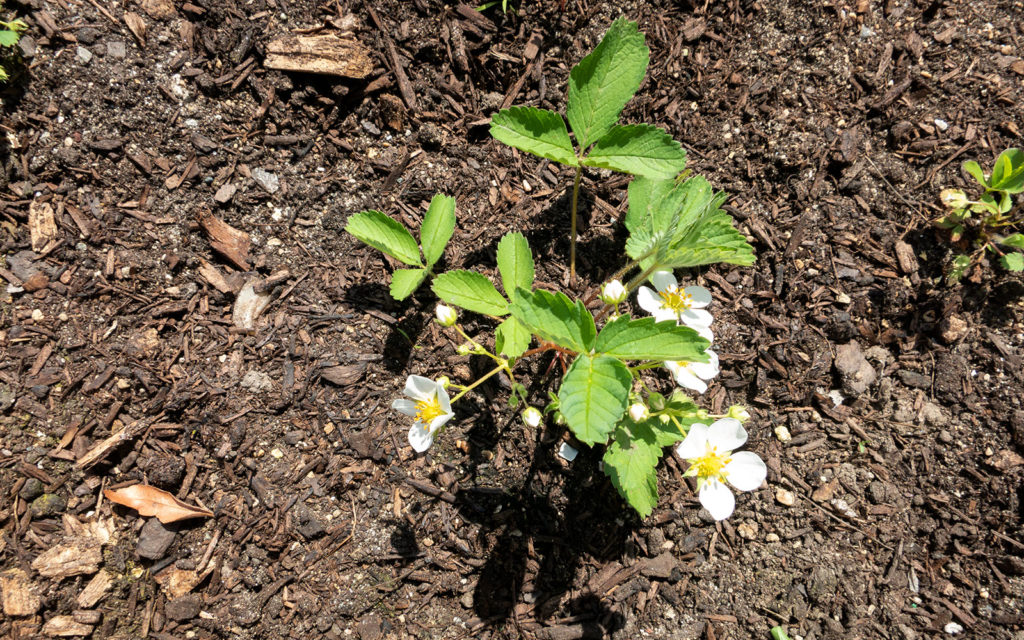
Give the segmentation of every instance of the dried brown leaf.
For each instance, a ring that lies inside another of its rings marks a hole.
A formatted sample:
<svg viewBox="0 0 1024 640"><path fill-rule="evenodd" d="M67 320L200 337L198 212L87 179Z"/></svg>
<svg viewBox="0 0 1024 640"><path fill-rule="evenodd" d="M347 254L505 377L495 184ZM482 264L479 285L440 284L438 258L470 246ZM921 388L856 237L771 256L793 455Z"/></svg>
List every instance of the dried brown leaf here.
<svg viewBox="0 0 1024 640"><path fill-rule="evenodd" d="M104 494L107 499L115 503L134 509L144 516L156 516L161 523L166 524L186 519L202 517L212 517L214 514L208 510L186 504L167 492L148 485L139 484L115 490L105 490Z"/></svg>
<svg viewBox="0 0 1024 640"><path fill-rule="evenodd" d="M32 250L38 253L44 252L47 247L58 235L58 230L56 225L52 206L46 202L33 201L29 206L29 225Z"/></svg>

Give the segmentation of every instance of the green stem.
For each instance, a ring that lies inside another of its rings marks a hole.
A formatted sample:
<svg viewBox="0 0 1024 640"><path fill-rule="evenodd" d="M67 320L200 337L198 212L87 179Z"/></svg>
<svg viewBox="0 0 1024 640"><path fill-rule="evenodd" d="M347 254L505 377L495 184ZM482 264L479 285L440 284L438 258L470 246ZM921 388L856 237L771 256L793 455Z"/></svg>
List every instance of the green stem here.
<svg viewBox="0 0 1024 640"><path fill-rule="evenodd" d="M637 276L630 280L626 287L628 293L632 293L635 289L655 271L658 269L659 265L655 263L643 271Z"/></svg>
<svg viewBox="0 0 1024 640"><path fill-rule="evenodd" d="M579 189L582 172L582 165L577 165L573 188L571 211L571 226L570 249L570 282L575 283L575 267L576 247L577 225L577 213Z"/></svg>
<svg viewBox="0 0 1024 640"><path fill-rule="evenodd" d="M503 370L508 370L507 364L502 363L479 379L467 386L459 393L449 401L453 404L473 389L481 384L489 378Z"/></svg>

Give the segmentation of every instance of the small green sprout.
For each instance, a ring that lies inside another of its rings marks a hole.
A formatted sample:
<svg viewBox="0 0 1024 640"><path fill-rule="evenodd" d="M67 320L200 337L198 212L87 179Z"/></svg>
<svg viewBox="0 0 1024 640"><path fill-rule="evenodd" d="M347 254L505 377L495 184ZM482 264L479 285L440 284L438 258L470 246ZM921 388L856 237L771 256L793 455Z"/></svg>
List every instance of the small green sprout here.
<svg viewBox="0 0 1024 640"><path fill-rule="evenodd" d="M0 20L0 47L5 48L13 48L19 41L22 33L27 29L27 25L20 19L15 19L10 21L6 21ZM1 63L0 65L0 82L5 82L8 78L8 73ZM7 53L3 52L3 57L7 57ZM0 2L1 7L3 2Z"/></svg>

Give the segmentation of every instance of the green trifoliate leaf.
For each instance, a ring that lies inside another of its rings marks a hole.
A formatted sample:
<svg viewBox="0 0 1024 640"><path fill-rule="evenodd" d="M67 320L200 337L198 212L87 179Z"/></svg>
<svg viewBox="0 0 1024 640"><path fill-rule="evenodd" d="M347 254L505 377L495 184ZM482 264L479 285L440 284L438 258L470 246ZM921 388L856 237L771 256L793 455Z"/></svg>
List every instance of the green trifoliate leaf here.
<svg viewBox="0 0 1024 640"><path fill-rule="evenodd" d="M1019 193L1024 191L1024 151L1014 148L1006 150L998 157L994 166L989 184L990 189L1002 191L1009 193Z"/></svg>
<svg viewBox="0 0 1024 640"><path fill-rule="evenodd" d="M591 356L584 354L577 357L564 378L558 394L560 410L573 433L583 442L589 445L605 442L626 410L629 393L632 383L632 376L628 368L618 359L604 355Z"/></svg>
<svg viewBox="0 0 1024 640"><path fill-rule="evenodd" d="M976 161L971 160L963 163L962 168L967 172L982 186L988 188L988 182L981 167Z"/></svg>
<svg viewBox="0 0 1024 640"><path fill-rule="evenodd" d="M495 351L510 358L517 358L523 354L529 346L532 336L529 330L527 329L513 317L508 317L497 327L495 335Z"/></svg>
<svg viewBox="0 0 1024 640"><path fill-rule="evenodd" d="M604 471L620 494L637 512L642 519L648 517L658 502L657 481L657 465L662 454L662 448L657 442L651 430L645 424L629 423L628 427L620 426L615 433L615 438L603 457Z"/></svg>
<svg viewBox="0 0 1024 640"><path fill-rule="evenodd" d="M1001 244L1008 246L1017 248L1024 249L1024 234L1019 233L1015 233L1008 236L1001 241Z"/></svg>
<svg viewBox="0 0 1024 640"><path fill-rule="evenodd" d="M395 300L403 300L413 293L420 285L426 277L427 273L426 269L396 269L392 276L392 281L390 287L390 293Z"/></svg>
<svg viewBox="0 0 1024 640"><path fill-rule="evenodd" d="M645 123L613 127L595 143L589 154L583 161L583 165L610 169L655 179L672 179L686 167L686 151L668 133L657 127Z"/></svg>
<svg viewBox="0 0 1024 640"><path fill-rule="evenodd" d="M432 290L443 301L480 314L496 316L505 316L508 312L507 303L488 278L480 273L462 270L454 270L439 275L433 280Z"/></svg>
<svg viewBox="0 0 1024 640"><path fill-rule="evenodd" d="M638 31L636 23L621 18L614 21L597 47L571 70L569 82L567 116L581 151L585 150L604 135L616 122L622 110L638 89L648 66L650 53L644 42L644 35Z"/></svg>
<svg viewBox="0 0 1024 640"><path fill-rule="evenodd" d="M1000 262L1003 267L1010 271L1017 272L1024 270L1024 254L1016 252L1008 253L1000 257Z"/></svg>
<svg viewBox="0 0 1024 640"><path fill-rule="evenodd" d="M453 233L456 221L455 212L455 199L439 194L434 196L426 213L420 231L421 242L428 269L433 267L443 254L445 248Z"/></svg>
<svg viewBox="0 0 1024 640"><path fill-rule="evenodd" d="M535 272L533 259L528 242L521 233L515 232L504 235L499 242L497 250L497 262L502 281L502 286L510 300L515 293L516 289L532 290Z"/></svg>
<svg viewBox="0 0 1024 640"><path fill-rule="evenodd" d="M419 246L409 231L400 223L379 211L373 210L368 210L356 214L350 217L346 225L345 230L361 241L381 251L410 266L423 266L420 256Z"/></svg>
<svg viewBox="0 0 1024 640"><path fill-rule="evenodd" d="M755 258L752 247L747 243L746 238L733 227L731 216L723 212L719 212L703 222L696 233L671 247L659 261L660 265L666 268L682 268L722 262L744 266L754 264Z"/></svg>
<svg viewBox="0 0 1024 640"><path fill-rule="evenodd" d="M524 327L541 338L580 353L587 353L593 348L596 336L596 327L592 316L581 301L574 302L562 293L552 293L541 290L532 292L522 289L518 289L509 308L512 314Z"/></svg>
<svg viewBox="0 0 1024 640"><path fill-rule="evenodd" d="M690 362L707 362L709 357L704 353L711 343L688 327L678 325L673 321L656 322L654 318L648 317L636 319L623 315L605 325L598 336L594 351L627 360L684 360Z"/></svg>
<svg viewBox="0 0 1024 640"><path fill-rule="evenodd" d="M490 131L492 137L512 147L567 165L576 166L578 162L564 121L561 115L552 111L530 107L517 106L499 112L492 117Z"/></svg>
<svg viewBox="0 0 1024 640"><path fill-rule="evenodd" d="M631 233L626 245L627 254L636 260L654 250L654 258L658 260L675 244L692 235L702 220L721 212L718 208L726 197L723 193L715 194L708 181L699 175L678 183L672 180L655 180L639 177L631 182L629 188L629 207L625 223Z"/></svg>

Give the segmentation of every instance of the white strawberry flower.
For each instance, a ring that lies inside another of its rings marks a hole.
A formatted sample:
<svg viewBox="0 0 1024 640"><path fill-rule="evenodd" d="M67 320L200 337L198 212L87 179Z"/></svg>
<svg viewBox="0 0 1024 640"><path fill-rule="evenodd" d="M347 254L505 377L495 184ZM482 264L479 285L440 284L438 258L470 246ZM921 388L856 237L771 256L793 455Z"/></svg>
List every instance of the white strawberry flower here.
<svg viewBox="0 0 1024 640"><path fill-rule="evenodd" d="M655 285L656 291L644 286L639 287L637 295L638 304L646 311L654 316L657 321L674 320L695 330L700 336L713 342L713 334L709 328L714 317L704 309L713 301L710 293L705 287L691 286L680 290L677 280L671 271L655 271L649 279Z"/></svg>
<svg viewBox="0 0 1024 640"><path fill-rule="evenodd" d="M702 395L708 388L707 382L720 373L719 358L714 351L708 348L705 352L709 357L709 362L705 363L682 361L665 361L664 365L669 369L678 385L696 392Z"/></svg>
<svg viewBox="0 0 1024 640"><path fill-rule="evenodd" d="M690 464L684 476L697 477L699 500L715 520L724 520L734 512L735 498L731 490L726 486L726 482L739 491L753 491L760 487L766 477L767 466L754 452L733 452L747 441L747 432L738 420L724 417L710 426L699 423L692 424L687 436L677 447L677 454Z"/></svg>
<svg viewBox="0 0 1024 640"><path fill-rule="evenodd" d="M422 376L410 375L407 379L404 392L410 399L400 398L393 401L392 408L406 415L417 418L409 431L408 438L411 445L416 452L425 452L433 443L434 434L444 426L454 415L452 411L449 396L444 386L440 381L436 382Z"/></svg>

